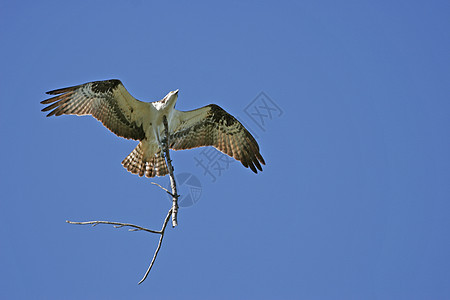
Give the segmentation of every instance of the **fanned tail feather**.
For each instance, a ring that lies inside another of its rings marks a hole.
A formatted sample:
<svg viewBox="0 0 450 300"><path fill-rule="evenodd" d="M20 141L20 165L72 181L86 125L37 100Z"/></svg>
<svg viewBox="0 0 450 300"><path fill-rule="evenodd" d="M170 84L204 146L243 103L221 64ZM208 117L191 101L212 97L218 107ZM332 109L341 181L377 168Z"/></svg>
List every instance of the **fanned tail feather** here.
<svg viewBox="0 0 450 300"><path fill-rule="evenodd" d="M122 161L122 165L130 172L133 174L137 174L141 177L145 175L147 177L164 176L169 173L164 157L159 154L154 155L153 157L148 160L145 160L144 155L142 148L142 143L139 143L137 147Z"/></svg>

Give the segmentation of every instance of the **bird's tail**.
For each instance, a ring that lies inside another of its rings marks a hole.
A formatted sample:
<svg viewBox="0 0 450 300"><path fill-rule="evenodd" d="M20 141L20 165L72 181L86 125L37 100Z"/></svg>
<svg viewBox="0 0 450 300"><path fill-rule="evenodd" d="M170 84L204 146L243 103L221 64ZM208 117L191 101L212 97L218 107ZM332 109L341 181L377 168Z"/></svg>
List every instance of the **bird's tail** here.
<svg viewBox="0 0 450 300"><path fill-rule="evenodd" d="M145 159L142 143L140 142L134 150L122 161L122 165L130 172L134 174L137 174L142 177L144 175L147 177L163 176L169 173L166 163L165 158L159 154L155 154L150 158Z"/></svg>

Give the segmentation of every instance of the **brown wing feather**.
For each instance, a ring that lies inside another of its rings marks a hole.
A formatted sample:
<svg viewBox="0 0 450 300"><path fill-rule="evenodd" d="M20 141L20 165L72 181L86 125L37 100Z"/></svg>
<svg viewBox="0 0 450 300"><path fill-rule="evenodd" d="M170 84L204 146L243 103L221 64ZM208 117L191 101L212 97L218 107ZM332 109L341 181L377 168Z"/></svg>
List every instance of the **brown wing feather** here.
<svg viewBox="0 0 450 300"><path fill-rule="evenodd" d="M265 165L265 162L259 151L259 146L254 138L238 120L217 105L212 104L199 109L188 112L179 112L186 115L180 115L181 124L170 137L170 149L177 150L189 149L204 146L213 146L222 152L234 158L242 163L245 167L249 167L253 172L257 173L257 169L262 170L261 164Z"/></svg>
<svg viewBox="0 0 450 300"><path fill-rule="evenodd" d="M42 101L41 104L52 104L41 110L44 111L50 111L46 117L54 115L59 116L63 114L86 115L91 115L103 123L103 125L117 135L129 139L141 140L146 136L141 124L137 124L132 118L134 107L139 101L135 99L128 93L119 80L106 80L102 81L91 82L76 86L59 89L47 92L47 94L58 96Z"/></svg>

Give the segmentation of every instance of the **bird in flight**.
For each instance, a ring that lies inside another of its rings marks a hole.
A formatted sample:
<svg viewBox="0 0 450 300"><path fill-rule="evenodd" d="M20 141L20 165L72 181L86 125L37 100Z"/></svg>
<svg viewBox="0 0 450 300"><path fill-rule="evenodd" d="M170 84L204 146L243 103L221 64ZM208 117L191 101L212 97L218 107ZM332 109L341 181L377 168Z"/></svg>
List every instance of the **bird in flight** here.
<svg viewBox="0 0 450 300"><path fill-rule="evenodd" d="M40 102L48 105L41 111L50 111L47 116L74 115L91 115L98 120L113 133L121 137L140 141L136 148L122 161L122 165L131 173L146 177L163 176L168 174L168 169L161 151L164 134L163 116L167 117L169 136L169 148L173 150L182 150L205 146L211 146L241 162L245 168L250 168L253 172L262 171L261 164L266 165L260 153L258 144L254 138L238 120L217 105L212 104L190 111L179 111L174 108L178 97L178 90L169 92L162 100L151 102L143 102L136 99L126 90L120 80L114 80L96 81L46 92L56 96Z"/></svg>

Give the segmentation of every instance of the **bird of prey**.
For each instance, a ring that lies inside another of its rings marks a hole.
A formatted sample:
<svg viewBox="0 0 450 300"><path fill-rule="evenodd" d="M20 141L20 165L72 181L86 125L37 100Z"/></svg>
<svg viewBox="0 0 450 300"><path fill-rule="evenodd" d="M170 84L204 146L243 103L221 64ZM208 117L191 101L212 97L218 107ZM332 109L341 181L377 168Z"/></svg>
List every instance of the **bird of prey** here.
<svg viewBox="0 0 450 300"><path fill-rule="evenodd" d="M122 161L122 165L131 173L146 177L163 176L169 173L164 157L161 152L164 135L163 115L167 118L169 134L169 148L175 150L182 150L205 146L212 146L231 157L239 161L246 167L257 173L257 169L262 171L261 164L266 164L260 153L258 144L254 138L238 120L217 105L212 104L190 111L179 111L174 108L178 97L178 90L169 92L162 100L151 102L143 102L136 99L126 90L120 80L114 80L96 81L70 87L53 90L46 93L55 96L41 102L43 104L52 104L42 109L42 111L50 111L47 116L59 116L64 114L83 115L91 115L98 120L111 131L121 137L140 141L136 148Z"/></svg>

